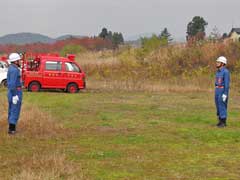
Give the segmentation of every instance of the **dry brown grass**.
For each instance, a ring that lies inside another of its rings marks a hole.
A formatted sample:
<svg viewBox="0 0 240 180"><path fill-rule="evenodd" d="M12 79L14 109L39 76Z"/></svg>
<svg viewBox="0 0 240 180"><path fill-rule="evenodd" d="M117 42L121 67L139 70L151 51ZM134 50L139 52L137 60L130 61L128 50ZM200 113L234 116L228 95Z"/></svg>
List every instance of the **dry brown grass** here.
<svg viewBox="0 0 240 180"><path fill-rule="evenodd" d="M49 114L40 110L36 107L32 105L29 105L24 103L20 121L19 126L19 130L21 133L21 135L29 137L30 136L40 138L38 137L45 138L50 138L58 136L66 131L62 126L61 124L57 124L52 116Z"/></svg>
<svg viewBox="0 0 240 180"><path fill-rule="evenodd" d="M36 154L29 158L25 157L21 159L21 163L23 164L21 172L13 177L12 179L15 180L40 180L44 179L48 180L57 179L67 179L71 180L80 179L85 179L83 175L75 176L76 170L77 170L76 166L72 163L67 162L67 158L62 154L44 155L40 154Z"/></svg>
<svg viewBox="0 0 240 180"><path fill-rule="evenodd" d="M100 51L96 52L92 51L93 52L89 51L81 54L78 54L76 58L77 62L82 66L89 65L103 64L108 64L110 65L115 63L118 62L116 55L115 57L113 51Z"/></svg>

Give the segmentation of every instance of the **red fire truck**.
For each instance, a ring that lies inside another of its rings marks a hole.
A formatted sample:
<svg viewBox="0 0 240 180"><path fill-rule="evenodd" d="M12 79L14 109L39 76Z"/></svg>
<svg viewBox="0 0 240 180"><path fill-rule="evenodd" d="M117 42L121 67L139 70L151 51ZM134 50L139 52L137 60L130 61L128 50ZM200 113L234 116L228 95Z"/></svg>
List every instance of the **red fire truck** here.
<svg viewBox="0 0 240 180"><path fill-rule="evenodd" d="M22 78L24 87L28 89L28 91L38 92L42 89L61 89L67 92L72 93L77 93L80 89L84 89L86 86L85 78L85 74L82 70L80 66L75 62L75 55L69 55L66 57L61 57L55 54L33 54L29 53L27 54L23 54L22 65Z"/></svg>

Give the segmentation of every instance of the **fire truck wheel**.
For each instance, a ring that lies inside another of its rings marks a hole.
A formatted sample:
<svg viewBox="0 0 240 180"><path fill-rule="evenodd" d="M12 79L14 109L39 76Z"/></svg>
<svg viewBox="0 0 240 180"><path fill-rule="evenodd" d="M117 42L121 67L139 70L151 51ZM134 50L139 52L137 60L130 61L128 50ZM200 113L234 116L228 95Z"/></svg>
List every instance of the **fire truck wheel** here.
<svg viewBox="0 0 240 180"><path fill-rule="evenodd" d="M72 93L77 93L79 90L76 84L74 83L70 83L67 87L67 92Z"/></svg>
<svg viewBox="0 0 240 180"><path fill-rule="evenodd" d="M37 82L34 82L30 83L30 84L28 88L28 91L37 92L41 91L40 90L40 86L41 87L39 83Z"/></svg>

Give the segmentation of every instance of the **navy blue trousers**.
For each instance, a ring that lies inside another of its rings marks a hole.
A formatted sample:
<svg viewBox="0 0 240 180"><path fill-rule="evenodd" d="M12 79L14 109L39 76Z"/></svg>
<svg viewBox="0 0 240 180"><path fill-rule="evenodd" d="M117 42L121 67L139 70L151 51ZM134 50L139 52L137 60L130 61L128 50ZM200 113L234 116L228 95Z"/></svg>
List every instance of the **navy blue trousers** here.
<svg viewBox="0 0 240 180"><path fill-rule="evenodd" d="M8 105L9 103L8 112L8 120L9 124L14 124L16 125L18 121L20 114L22 102L22 90L17 90L17 94L19 98L19 102L18 100L17 104L13 104L12 102L12 98L13 96L11 92L9 90L8 93Z"/></svg>
<svg viewBox="0 0 240 180"><path fill-rule="evenodd" d="M228 97L227 99L224 103L222 97L223 94L223 91L221 89L217 89L215 92L215 101L217 112L217 117L218 115L220 119L226 119L227 117L227 111Z"/></svg>

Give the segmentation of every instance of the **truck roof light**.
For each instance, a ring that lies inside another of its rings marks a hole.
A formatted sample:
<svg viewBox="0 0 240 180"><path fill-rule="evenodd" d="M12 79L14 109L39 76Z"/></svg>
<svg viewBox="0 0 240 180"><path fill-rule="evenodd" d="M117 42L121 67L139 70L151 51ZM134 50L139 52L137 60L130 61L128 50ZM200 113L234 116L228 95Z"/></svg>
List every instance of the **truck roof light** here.
<svg viewBox="0 0 240 180"><path fill-rule="evenodd" d="M72 61L74 61L76 56L73 54L67 54L67 58Z"/></svg>

